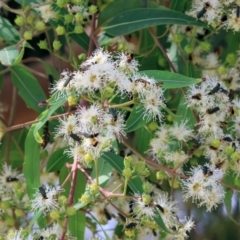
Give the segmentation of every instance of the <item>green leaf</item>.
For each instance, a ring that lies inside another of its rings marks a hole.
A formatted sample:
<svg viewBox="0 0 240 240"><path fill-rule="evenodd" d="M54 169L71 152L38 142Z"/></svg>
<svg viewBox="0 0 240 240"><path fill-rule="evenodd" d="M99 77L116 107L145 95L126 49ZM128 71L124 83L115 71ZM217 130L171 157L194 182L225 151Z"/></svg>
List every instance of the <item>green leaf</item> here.
<svg viewBox="0 0 240 240"><path fill-rule="evenodd" d="M17 65L11 67L11 74L13 83L18 90L19 95L20 95L25 102L27 106L31 108L40 113L43 110L38 107L39 102L40 102L46 99L46 96L40 85L37 80L28 70L21 66Z"/></svg>
<svg viewBox="0 0 240 240"><path fill-rule="evenodd" d="M22 47L20 53L19 54L15 59L13 63L15 66L15 64L19 64L21 61L24 55L25 49L25 47Z"/></svg>
<svg viewBox="0 0 240 240"><path fill-rule="evenodd" d="M18 31L16 29L6 18L2 17L0 18L1 22L0 33L0 37L6 41L6 43L11 44L15 44L20 40L20 36Z"/></svg>
<svg viewBox="0 0 240 240"><path fill-rule="evenodd" d="M152 137L152 132L150 132L146 126L145 126L136 130L136 135L134 139L134 145L136 145L136 149L143 155L146 155L146 152L149 148L150 141ZM141 141L138 140L141 139Z"/></svg>
<svg viewBox="0 0 240 240"><path fill-rule="evenodd" d="M124 12L119 14L112 19L103 29L109 34L114 36L118 36L128 34L136 31L142 29L154 26L161 25L171 24L184 25L192 25L202 27L208 27L205 23L195 19L180 12L177 12L169 9L163 8L148 8L146 9L135 9Z"/></svg>
<svg viewBox="0 0 240 240"><path fill-rule="evenodd" d="M127 132L131 132L145 125L149 122L145 116L144 115L144 108L142 106L138 105L134 105L134 107L126 123L126 127L125 131Z"/></svg>
<svg viewBox="0 0 240 240"><path fill-rule="evenodd" d="M154 211L154 219L155 221L161 228L162 229L166 232L169 233L173 233L166 227L165 223L164 223L162 218L158 211L158 210L155 206Z"/></svg>
<svg viewBox="0 0 240 240"><path fill-rule="evenodd" d="M233 190L229 189L228 189L225 195L225 199L224 200L227 212L229 216L231 216L232 202Z"/></svg>
<svg viewBox="0 0 240 240"><path fill-rule="evenodd" d="M123 162L123 158L119 156L114 153L110 152L108 152L103 154L102 158L108 162L108 163L112 165L112 166L118 173L122 175L122 171L124 168ZM136 177L128 182L129 187L131 188L134 193L141 193L143 192L142 187L142 182L140 178L138 177Z"/></svg>
<svg viewBox="0 0 240 240"><path fill-rule="evenodd" d="M124 1L124 3L123 4L123 0L115 0L108 4L100 13L98 20L98 26L100 26L107 21L114 17L118 14L124 12L128 10L137 8L141 7L139 0Z"/></svg>
<svg viewBox="0 0 240 240"><path fill-rule="evenodd" d="M201 82L201 79L197 79L191 78L177 73L167 72L169 71L151 70L147 70L145 71L141 71L140 73L156 80L156 82L160 82L164 84L163 85L162 87L166 89L179 88L189 86L193 84L196 84Z"/></svg>
<svg viewBox="0 0 240 240"><path fill-rule="evenodd" d="M25 142L25 155L23 167L23 171L26 182L26 186L28 195L30 199L33 199L33 196L36 192L40 185L40 146L35 140L33 135L33 131L35 127L35 124L33 124L30 129Z"/></svg>
<svg viewBox="0 0 240 240"><path fill-rule="evenodd" d="M28 133L28 130L24 128L20 130L11 132L11 135L6 134L3 138L0 145L0 162L2 162L2 163L7 160L6 159L8 148L7 146L9 145L9 158L11 166L15 169L16 168L22 167L24 160L24 149L25 145L24 145L26 137ZM10 145L9 144L8 140L9 136L11 138ZM0 127L1 125L1 119L0 121Z"/></svg>
<svg viewBox="0 0 240 240"><path fill-rule="evenodd" d="M176 0L171 0L170 9L175 10L181 12L185 11L184 10L185 4L186 4L186 0L180 0L182 1Z"/></svg>
<svg viewBox="0 0 240 240"><path fill-rule="evenodd" d="M6 47L1 50L0 51L0 62L5 66L9 66L13 64L18 57L19 56L19 52L18 48L17 48L14 46L10 46Z"/></svg>
<svg viewBox="0 0 240 240"><path fill-rule="evenodd" d="M191 126L191 128L194 128L196 123L196 120L192 109L187 107L187 104L184 96L182 95L179 103L176 115L181 117L174 119L174 122L178 122L179 123L184 120L187 120L188 122L187 126ZM180 94L179 92L178 94Z"/></svg>
<svg viewBox="0 0 240 240"><path fill-rule="evenodd" d="M57 99L56 95L53 95L48 101L49 104L53 104L52 106L43 112L41 114L38 118L40 120L36 125L35 129L34 130L34 136L36 141L40 143L43 141L38 131L41 129L41 128L46 122L53 113L61 106L66 102L66 97L62 96L58 98Z"/></svg>
<svg viewBox="0 0 240 240"><path fill-rule="evenodd" d="M48 172L56 172L60 170L64 165L67 162L69 162L73 159L63 152L67 149L65 148L63 149L59 149L54 152L50 157L48 160L46 168L47 173Z"/></svg>
<svg viewBox="0 0 240 240"><path fill-rule="evenodd" d="M104 158L100 157L98 160L98 177L99 185L102 187L104 187L108 181L111 175L112 171L112 167L109 163L104 160ZM91 177L94 179L96 179L96 169L94 168L92 172Z"/></svg>

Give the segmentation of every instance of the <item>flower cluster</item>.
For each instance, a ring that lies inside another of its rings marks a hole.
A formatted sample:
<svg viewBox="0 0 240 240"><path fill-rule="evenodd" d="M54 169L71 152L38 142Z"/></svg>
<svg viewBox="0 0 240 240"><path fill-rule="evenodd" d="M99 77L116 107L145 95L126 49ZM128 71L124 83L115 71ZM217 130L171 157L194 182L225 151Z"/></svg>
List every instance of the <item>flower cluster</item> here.
<svg viewBox="0 0 240 240"><path fill-rule="evenodd" d="M240 174L239 170L240 168L239 164L240 148L238 139L239 137L239 100L234 99L235 95L233 90L226 87L223 82L221 82L216 78L212 78L206 77L200 86L194 86L190 87L187 93L187 102L188 106L194 109L199 115L198 141L206 156L210 161L211 165L217 168L221 168L224 172L231 168L238 176Z"/></svg>
<svg viewBox="0 0 240 240"><path fill-rule="evenodd" d="M206 164L203 167L199 166L191 169L190 176L187 180L182 180L183 194L185 200L191 197L193 202L198 203L198 206L206 206L208 212L215 208L224 201L225 192L223 186L219 182L223 177L223 170L215 168Z"/></svg>
<svg viewBox="0 0 240 240"><path fill-rule="evenodd" d="M57 135L63 136L71 147L70 155L78 157L79 161L83 161L84 156L87 154L91 155L91 159L95 159L99 157L103 151L109 150L112 141L116 138L120 140L122 136L125 136L125 121L123 112L117 111L110 105L114 98L120 96L122 99L131 100L119 105L119 107L126 106L136 103L138 109L143 109L145 118L149 120L157 118L162 121L163 115L161 109L165 106L162 88L156 84L154 80L138 73L138 62L129 55L122 53L115 58L100 48L94 52L92 56L82 63L79 71L69 72L65 71L61 74L62 78L56 84L51 91L59 97L63 96L69 99L76 99L75 104L80 96L88 95L85 99L91 102L93 101L96 103L89 106L80 105L75 115L71 115L60 120L60 125L57 131ZM114 91L117 95L112 95ZM76 142L81 144L75 144Z"/></svg>
<svg viewBox="0 0 240 240"><path fill-rule="evenodd" d="M187 13L190 15L199 19L205 20L208 24L210 24L214 26L218 26L222 25L227 29L232 29L235 31L239 31L240 29L239 25L240 21L240 1L238 0L203 0L197 1L199 0L196 0L192 1L192 9Z"/></svg>

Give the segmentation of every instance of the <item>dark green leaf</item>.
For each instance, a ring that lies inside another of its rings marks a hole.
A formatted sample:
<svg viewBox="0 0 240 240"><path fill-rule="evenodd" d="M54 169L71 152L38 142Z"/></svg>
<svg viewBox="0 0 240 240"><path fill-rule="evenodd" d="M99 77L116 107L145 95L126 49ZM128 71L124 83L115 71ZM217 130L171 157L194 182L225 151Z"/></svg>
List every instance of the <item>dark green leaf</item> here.
<svg viewBox="0 0 240 240"><path fill-rule="evenodd" d="M124 4L122 0L116 0L114 1L113 1L106 6L102 12L101 10L98 20L98 25L100 26L104 23L110 19L114 17L118 14L122 12L124 12L128 10L137 8L141 7L139 0L124 1Z"/></svg>
<svg viewBox="0 0 240 240"><path fill-rule="evenodd" d="M192 126L190 127L194 128L196 123L196 119L195 117L192 109L187 107L187 104L184 96L182 94L182 96L179 103L176 115L181 117L176 118L174 121L180 123L182 121L187 120L188 122L188 126Z"/></svg>
<svg viewBox="0 0 240 240"><path fill-rule="evenodd" d="M27 106L31 108L40 113L43 110L38 107L39 102L40 102L46 99L46 96L40 85L37 80L28 70L21 66L17 65L11 67L11 74L13 83L18 90L19 95L20 95L25 102Z"/></svg>
<svg viewBox="0 0 240 240"><path fill-rule="evenodd" d="M176 73L169 72L165 71L155 70L148 70L144 71L141 71L140 73L156 80L156 82L160 82L164 84L163 85L162 87L166 89L179 88L189 86L193 84L196 84L201 82L201 79L196 79L192 78Z"/></svg>
<svg viewBox="0 0 240 240"><path fill-rule="evenodd" d="M23 171L26 182L27 193L28 193L30 199L32 199L34 194L35 194L40 185L40 147L39 143L36 142L34 138L33 131L35 127L35 124L33 124L30 129L25 142L25 155L23 167Z"/></svg>
<svg viewBox="0 0 240 240"><path fill-rule="evenodd" d="M19 52L18 48L17 48L14 46L10 46L6 47L1 50L0 51L0 62L5 66L9 66L13 64L18 57L19 56Z"/></svg>
<svg viewBox="0 0 240 240"><path fill-rule="evenodd" d="M154 219L155 221L161 228L162 229L166 232L169 233L173 233L166 227L165 223L164 223L162 218L158 211L158 210L155 206L154 211Z"/></svg>
<svg viewBox="0 0 240 240"><path fill-rule="evenodd" d="M15 44L20 40L20 36L18 31L16 29L8 20L3 17L1 17L1 22L0 33L0 37L5 40L8 44Z"/></svg>
<svg viewBox="0 0 240 240"><path fill-rule="evenodd" d="M40 143L43 141L38 131L41 129L41 128L46 122L53 113L61 106L65 103L66 99L64 96L57 98L56 95L53 95L48 101L49 104L53 104L52 106L43 112L41 114L38 119L40 120L36 125L35 129L34 130L34 136L36 141Z"/></svg>
<svg viewBox="0 0 240 240"><path fill-rule="evenodd" d="M124 167L123 162L123 158L119 156L114 153L110 152L108 152L103 154L102 158L108 162L108 163L112 165L112 166L118 173L122 175L122 171ZM133 179L128 182L129 187L131 188L134 193L141 193L143 192L142 187L142 183L141 179L137 177Z"/></svg>
<svg viewBox="0 0 240 240"><path fill-rule="evenodd" d="M114 36L118 36L128 34L136 31L142 29L147 28L153 26L170 24L185 25L191 25L203 27L207 27L208 26L204 23L191 17L179 12L174 11L169 9L161 8L149 8L145 9L135 9L124 12L116 16L108 23L104 29L107 33Z"/></svg>
<svg viewBox="0 0 240 240"><path fill-rule="evenodd" d="M228 215L231 215L232 203L233 190L230 189L229 188L225 194L225 198L224 200Z"/></svg>
<svg viewBox="0 0 240 240"><path fill-rule="evenodd" d="M143 155L146 155L146 152L149 148L149 144L152 137L152 132L150 132L146 126L145 126L136 130L136 135L134 141L134 145L136 145L136 149ZM141 139L141 141L138 140Z"/></svg>
<svg viewBox="0 0 240 240"><path fill-rule="evenodd" d="M148 118L144 116L144 109L143 107L139 105L135 105L128 119L127 118L126 127L126 132L131 132L145 125L149 122L147 119Z"/></svg>
<svg viewBox="0 0 240 240"><path fill-rule="evenodd" d="M60 170L64 165L66 162L70 162L72 159L65 153L63 152L67 149L65 148L63 149L59 149L54 152L50 157L48 160L46 168L47 173L48 172L56 172Z"/></svg>
<svg viewBox="0 0 240 240"><path fill-rule="evenodd" d="M27 129L23 129L9 133L5 134L3 138L0 145L0 160L2 163L6 161L7 152L9 149L9 158L11 166L15 169L16 168L18 168L22 166L24 161L24 149L25 145L24 144L28 131ZM8 140L9 136L11 138L10 140L10 144L9 148L7 147L9 143ZM1 125L1 119L0 121L0 127Z"/></svg>
<svg viewBox="0 0 240 240"><path fill-rule="evenodd" d="M170 9L181 12L185 11L184 10L185 4L186 4L186 0L180 0L182 1L176 0L171 0Z"/></svg>

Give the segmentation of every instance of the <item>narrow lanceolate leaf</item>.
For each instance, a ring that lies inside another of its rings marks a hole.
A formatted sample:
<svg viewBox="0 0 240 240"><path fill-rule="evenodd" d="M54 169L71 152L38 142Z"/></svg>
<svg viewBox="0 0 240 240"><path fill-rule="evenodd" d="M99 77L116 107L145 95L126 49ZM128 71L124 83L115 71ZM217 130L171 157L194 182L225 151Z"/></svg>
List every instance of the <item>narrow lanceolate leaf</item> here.
<svg viewBox="0 0 240 240"><path fill-rule="evenodd" d="M163 83L162 87L166 89L178 88L190 86L190 85L200 83L201 81L201 79L197 79L188 77L177 73L167 72L168 71L152 70L147 70L145 71L141 71L140 73L156 80L156 82L158 82Z"/></svg>
<svg viewBox="0 0 240 240"><path fill-rule="evenodd" d="M52 106L43 112L41 114L38 119L40 120L36 125L35 129L34 130L34 136L36 141L40 143L44 142L43 141L38 131L41 129L41 128L46 122L53 113L61 106L66 102L66 97L64 96L62 96L56 99L56 95L53 95L48 101L49 104L52 104Z"/></svg>
<svg viewBox="0 0 240 240"><path fill-rule="evenodd" d="M34 138L33 131L36 125L32 125L25 141L25 156L24 160L23 169L24 176L26 180L27 193L28 193L30 199L32 199L37 189L39 188L40 184L40 147L39 143L36 142Z"/></svg>
<svg viewBox="0 0 240 240"><path fill-rule="evenodd" d="M168 233L172 233L166 226L163 220L156 207L154 209L154 215L155 213L154 218L155 222L161 227L161 229Z"/></svg>
<svg viewBox="0 0 240 240"><path fill-rule="evenodd" d="M6 43L11 44L15 44L20 40L20 36L18 31L16 29L8 20L3 17L1 17L0 35L0 37L6 41Z"/></svg>
<svg viewBox="0 0 240 240"><path fill-rule="evenodd" d="M125 131L127 132L131 132L137 129L138 129L143 126L149 122L146 116L145 115L144 108L139 105L135 105L126 123L126 127Z"/></svg>
<svg viewBox="0 0 240 240"><path fill-rule="evenodd" d="M62 149L59 149L54 152L50 157L47 163L46 170L48 172L55 172L60 171L62 167L63 167L66 162L69 162L73 159L66 154L64 154L64 152L66 148Z"/></svg>
<svg viewBox="0 0 240 240"><path fill-rule="evenodd" d="M6 47L1 50L0 51L0 61L2 65L7 66L11 66L15 61L18 58L19 54L19 50L14 46L9 46L7 47Z"/></svg>
<svg viewBox="0 0 240 240"><path fill-rule="evenodd" d="M183 25L191 25L203 27L207 27L206 24L196 19L179 12L168 9L162 8L147 8L143 9L135 9L124 12L119 14L115 17L104 27L104 31L105 31L109 34L114 36L118 36L128 34L136 31L142 29L147 28L152 26L172 24Z"/></svg>
<svg viewBox="0 0 240 240"><path fill-rule="evenodd" d="M21 66L17 65L11 67L11 75L13 83L18 90L19 95L20 95L25 102L27 106L33 109L38 112L42 112L42 109L38 107L39 102L40 102L46 99L46 96L40 85L37 80L28 70Z"/></svg>
<svg viewBox="0 0 240 240"><path fill-rule="evenodd" d="M110 152L106 152L108 153L104 153L102 157L100 158L106 160L118 173L122 175L122 173L124 166L123 162L123 158L119 156L114 153ZM141 193L143 192L142 187L142 182L140 178L138 177L136 177L128 182L128 184L131 189L134 193Z"/></svg>

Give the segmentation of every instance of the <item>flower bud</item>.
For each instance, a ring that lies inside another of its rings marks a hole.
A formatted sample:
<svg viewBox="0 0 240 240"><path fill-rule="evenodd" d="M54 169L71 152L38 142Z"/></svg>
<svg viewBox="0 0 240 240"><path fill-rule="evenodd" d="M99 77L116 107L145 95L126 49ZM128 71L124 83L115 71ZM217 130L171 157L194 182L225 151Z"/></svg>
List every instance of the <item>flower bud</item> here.
<svg viewBox="0 0 240 240"><path fill-rule="evenodd" d="M84 161L89 164L93 161L93 158L91 154L88 153L84 155Z"/></svg>
<svg viewBox="0 0 240 240"><path fill-rule="evenodd" d="M32 16L28 16L26 19L26 21L29 25L33 25L34 23L34 18Z"/></svg>
<svg viewBox="0 0 240 240"><path fill-rule="evenodd" d="M133 160L131 156L126 156L124 159L124 164L125 168L130 168L131 166L131 164Z"/></svg>
<svg viewBox="0 0 240 240"><path fill-rule="evenodd" d="M96 183L92 183L89 187L89 189L90 193L94 195L98 193L99 191L99 187Z"/></svg>
<svg viewBox="0 0 240 240"><path fill-rule="evenodd" d="M51 219L56 221L59 220L60 216L60 214L59 210L52 210L50 213L50 217Z"/></svg>
<svg viewBox="0 0 240 240"><path fill-rule="evenodd" d="M89 13L92 14L96 13L97 11L97 6L93 5L92 4L89 8Z"/></svg>
<svg viewBox="0 0 240 240"><path fill-rule="evenodd" d="M57 0L56 3L56 5L60 8L61 8L65 7L68 2L69 1L63 0Z"/></svg>
<svg viewBox="0 0 240 240"><path fill-rule="evenodd" d="M68 216L72 216L76 214L76 211L74 207L72 205L71 207L67 207L66 214Z"/></svg>
<svg viewBox="0 0 240 240"><path fill-rule="evenodd" d="M104 90L103 97L104 99L108 99L112 97L114 93L114 89L113 89L110 87L106 87Z"/></svg>
<svg viewBox="0 0 240 240"><path fill-rule="evenodd" d="M59 35L64 35L65 33L66 32L64 27L63 26L59 26L55 29L58 36Z"/></svg>
<svg viewBox="0 0 240 240"><path fill-rule="evenodd" d="M221 144L221 143L220 139L213 139L211 142L211 146L215 148L218 148Z"/></svg>
<svg viewBox="0 0 240 240"><path fill-rule="evenodd" d="M16 217L21 218L19 217L24 217L24 213L22 209L15 209L14 214L15 212Z"/></svg>
<svg viewBox="0 0 240 240"><path fill-rule="evenodd" d="M42 21L38 21L35 25L35 29L39 31L41 31L45 30L46 26L44 22Z"/></svg>
<svg viewBox="0 0 240 240"><path fill-rule="evenodd" d="M149 205L152 201L152 197L148 194L144 194L143 192L142 197L142 202L146 204L147 205Z"/></svg>
<svg viewBox="0 0 240 240"><path fill-rule="evenodd" d="M16 25L21 27L24 26L25 21L23 16L21 15L17 15L17 16L14 21L16 24Z"/></svg>
<svg viewBox="0 0 240 240"><path fill-rule="evenodd" d="M233 67L235 64L237 59L234 53L229 53L226 58L226 62L231 66Z"/></svg>
<svg viewBox="0 0 240 240"><path fill-rule="evenodd" d="M132 172L130 168L127 168L123 169L122 173L125 178L130 179L132 176Z"/></svg>
<svg viewBox="0 0 240 240"><path fill-rule="evenodd" d="M144 193L149 194L151 192L152 188L152 184L148 182L144 182L142 186L143 188Z"/></svg>
<svg viewBox="0 0 240 240"><path fill-rule="evenodd" d="M71 95L69 97L68 95L67 102L68 100L68 105L71 106L73 106L77 104L77 101L75 97Z"/></svg>
<svg viewBox="0 0 240 240"><path fill-rule="evenodd" d="M188 54L190 54L194 51L194 47L192 45L188 44L184 47L184 51Z"/></svg>
<svg viewBox="0 0 240 240"><path fill-rule="evenodd" d="M125 235L129 238L133 238L135 235L135 229L125 229Z"/></svg>
<svg viewBox="0 0 240 240"><path fill-rule="evenodd" d="M174 34L173 36L173 40L172 41L176 43L180 43L183 39L183 36L180 34Z"/></svg>
<svg viewBox="0 0 240 240"><path fill-rule="evenodd" d="M223 75L227 73L227 71L226 66L225 68L222 64L218 69L218 73L221 75Z"/></svg>
<svg viewBox="0 0 240 240"><path fill-rule="evenodd" d="M56 51L60 49L62 45L60 41L55 40L53 43L53 47L54 51Z"/></svg>
<svg viewBox="0 0 240 240"><path fill-rule="evenodd" d="M45 40L41 40L38 44L39 48L42 49L46 49L47 51L48 47L48 42L47 44L46 38Z"/></svg>
<svg viewBox="0 0 240 240"><path fill-rule="evenodd" d="M167 175L166 174L163 170L161 170L157 172L156 175L157 180L161 180L165 179Z"/></svg>
<svg viewBox="0 0 240 240"><path fill-rule="evenodd" d="M65 197L67 196L61 195L58 197L58 202L60 206L65 206L67 203L68 199Z"/></svg>
<svg viewBox="0 0 240 240"><path fill-rule="evenodd" d="M211 48L211 44L208 42L200 42L200 44L199 45L202 50L206 52L209 52Z"/></svg>
<svg viewBox="0 0 240 240"><path fill-rule="evenodd" d="M158 127L158 126L157 122L153 121L149 123L148 126L149 130L152 132L154 132Z"/></svg>
<svg viewBox="0 0 240 240"><path fill-rule="evenodd" d="M77 25L75 26L73 31L78 34L80 34L84 32L84 29L82 25Z"/></svg>
<svg viewBox="0 0 240 240"><path fill-rule="evenodd" d="M11 207L11 205L9 201L1 201L0 206L3 210L5 210Z"/></svg>
<svg viewBox="0 0 240 240"><path fill-rule="evenodd" d="M76 22L78 23L82 23L84 18L83 14L81 13L76 13L74 17Z"/></svg>
<svg viewBox="0 0 240 240"><path fill-rule="evenodd" d="M82 54L78 55L78 59L82 62L86 60L86 54L84 53L80 53Z"/></svg>
<svg viewBox="0 0 240 240"><path fill-rule="evenodd" d="M23 35L24 39L27 40L31 40L32 38L32 32L30 31L25 31Z"/></svg>
<svg viewBox="0 0 240 240"><path fill-rule="evenodd" d="M225 151L225 154L229 157L233 154L235 150L233 146L227 146L224 151Z"/></svg>
<svg viewBox="0 0 240 240"><path fill-rule="evenodd" d="M83 194L79 200L81 202L86 205L89 203L90 203L91 200L89 195L87 194Z"/></svg>
<svg viewBox="0 0 240 240"><path fill-rule="evenodd" d="M179 181L176 177L172 183L172 179L171 178L167 181L169 181L169 185L174 189L175 189L179 188L180 184L179 186Z"/></svg>
<svg viewBox="0 0 240 240"><path fill-rule="evenodd" d="M65 16L64 14L64 20L65 24L69 24L72 23L74 16L70 14L66 14Z"/></svg>
<svg viewBox="0 0 240 240"><path fill-rule="evenodd" d="M234 152L231 156L231 160L235 162L239 160L240 158L240 153L238 152Z"/></svg>

